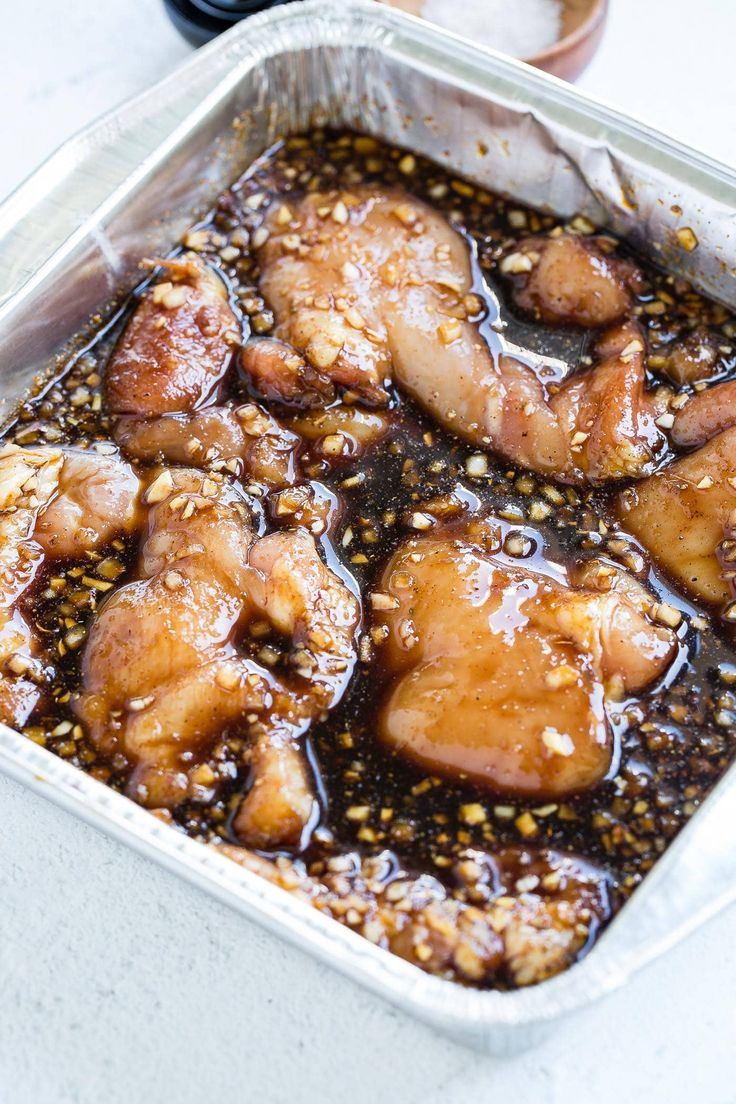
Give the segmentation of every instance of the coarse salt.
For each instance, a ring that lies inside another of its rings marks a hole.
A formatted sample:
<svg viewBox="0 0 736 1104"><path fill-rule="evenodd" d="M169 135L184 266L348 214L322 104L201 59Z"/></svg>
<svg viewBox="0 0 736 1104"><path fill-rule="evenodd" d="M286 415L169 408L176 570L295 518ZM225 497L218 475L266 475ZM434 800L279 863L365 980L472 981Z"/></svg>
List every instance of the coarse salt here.
<svg viewBox="0 0 736 1104"><path fill-rule="evenodd" d="M425 19L446 29L461 33L474 41L520 58L528 58L554 44L561 36L561 5L559 0L463 0L462 17L458 22L458 4L453 0L424 0L420 13Z"/></svg>

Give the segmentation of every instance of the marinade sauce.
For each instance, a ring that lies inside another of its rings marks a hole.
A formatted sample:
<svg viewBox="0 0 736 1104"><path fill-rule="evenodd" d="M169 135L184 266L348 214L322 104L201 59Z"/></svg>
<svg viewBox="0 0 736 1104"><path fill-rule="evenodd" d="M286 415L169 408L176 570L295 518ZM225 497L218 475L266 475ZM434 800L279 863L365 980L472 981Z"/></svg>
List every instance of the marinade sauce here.
<svg viewBox="0 0 736 1104"><path fill-rule="evenodd" d="M353 850L369 855L391 850L406 869L442 877L468 847L489 851L517 844L574 852L597 862L611 875L618 904L630 894L692 815L733 760L736 725L736 652L728 629L707 609L697 609L653 566L646 579L654 594L683 615L677 628L678 654L663 681L611 710L617 743L609 776L591 792L559 801L531 802L426 774L389 750L376 738L377 715L388 677L368 618L361 635L357 668L340 706L308 732L307 749L321 805L320 820L302 857L309 872L319 875L329 857ZM459 509L495 517L505 536L509 563L563 565L592 557L642 573L643 549L615 521L611 499L621 488L586 490L556 484L460 441L395 390L391 395L389 434L359 460L331 463L306 441L301 457L302 471L333 494L341 519L323 545L328 561L365 596L374 589L390 554L413 533L410 518L430 500L450 520ZM258 266L250 246L266 199L368 183L401 186L443 212L466 238L473 255L474 291L486 305L482 330L492 349L500 338L556 361L577 363L589 355L590 332L532 322L515 311L496 269L503 250L524 235L545 233L566 222L481 190L415 155L354 134L318 131L274 145L218 200L215 208L183 241L222 273L246 336L271 334L276 320L258 291ZM130 577L140 537L121 538L83 562L56 563L43 571L24 610L58 660L52 707L32 717L24 731L28 737L115 788L123 789L131 768L122 754L107 760L90 743L68 703L80 684L80 662L86 633L102 600ZM104 405L105 364L144 283L101 327L58 358L50 383L23 404L4 438L20 445L109 443L113 427ZM736 323L724 308L703 298L686 283L635 258L647 280L633 310L648 336L650 387L669 385L657 372L659 347L697 326L712 333L722 346L722 378L736 373ZM212 759L231 765L214 801L185 803L172 814L177 824L194 837L235 843L232 815L249 776L241 756L248 736L225 730L212 750ZM246 645L254 653L272 646L276 671L287 660L277 636L261 635ZM232 372L228 397L241 400L248 395L244 379ZM290 413L272 403L270 410L288 424Z"/></svg>

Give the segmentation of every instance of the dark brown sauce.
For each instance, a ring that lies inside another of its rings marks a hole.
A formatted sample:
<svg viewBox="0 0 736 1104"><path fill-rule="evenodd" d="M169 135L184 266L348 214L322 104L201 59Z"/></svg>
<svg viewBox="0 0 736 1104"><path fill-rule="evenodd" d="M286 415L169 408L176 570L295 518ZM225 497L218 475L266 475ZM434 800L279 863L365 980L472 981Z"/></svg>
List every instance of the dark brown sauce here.
<svg viewBox="0 0 736 1104"><path fill-rule="evenodd" d="M441 874L467 846L490 849L519 842L574 851L602 863L624 897L632 890L695 811L733 759L736 712L736 655L731 638L706 611L698 611L653 568L647 578L655 594L689 616L678 629L679 655L662 683L614 710L617 749L608 779L594 791L562 802L528 803L426 776L381 746L375 737L375 717L384 681L379 649L364 635L360 662L344 700L326 722L312 728L306 747L321 799L321 822L304 857L317 872L324 857L354 848L369 853L391 848L406 867ZM330 464L307 451L301 457L306 474L324 485L342 509L336 531L321 541L329 563L364 594L373 587L388 556L408 534L402 519L428 499L455 492L471 510L492 513L507 531L524 533L531 543L527 564L566 564L590 555L624 563L639 550L635 541L618 530L611 511L611 491L582 492L561 487L490 457L487 476L469 478L465 461L477 451L443 430L399 393L393 393L390 435L361 461ZM482 328L493 351L501 348L496 324L503 322L503 339L552 358L579 363L593 341L589 332L540 326L514 313L494 272L501 249L521 234L547 232L562 221L483 192L418 157L410 174L401 170L402 152L361 140L358 153L351 135L318 134L281 143L265 154L220 200L209 218L195 228L203 255L224 274L244 333L270 333L275 320L257 291L258 270L247 241L262 215L252 196L295 193L362 182L399 183L448 214L468 239L474 254L475 289L488 307ZM84 563L54 564L39 578L26 608L59 661L54 710L34 717L24 731L33 739L118 789L123 787L130 769L122 756L107 761L91 746L68 706L69 696L79 687L81 644L65 645L75 625L85 629L104 595L85 583L100 560L112 554L124 568L114 585L126 582L135 554L136 539L119 542ZM60 367L53 381L22 407L7 436L20 444L88 444L111 439L101 388L108 354L136 300L136 292L85 347ZM736 326L724 308L703 299L683 282L638 260L650 284L636 307L652 353L693 324L712 330L728 346ZM229 779L211 804L189 803L176 811L175 820L193 836L232 840L231 816L248 779L240 758L248 737L226 731L211 752ZM736 354L723 354L721 376L736 372ZM243 382L233 375L232 397L243 397ZM370 810L358 821L349 814L355 806ZM362 479L356 487L343 485L352 474ZM665 383L651 371L651 387Z"/></svg>

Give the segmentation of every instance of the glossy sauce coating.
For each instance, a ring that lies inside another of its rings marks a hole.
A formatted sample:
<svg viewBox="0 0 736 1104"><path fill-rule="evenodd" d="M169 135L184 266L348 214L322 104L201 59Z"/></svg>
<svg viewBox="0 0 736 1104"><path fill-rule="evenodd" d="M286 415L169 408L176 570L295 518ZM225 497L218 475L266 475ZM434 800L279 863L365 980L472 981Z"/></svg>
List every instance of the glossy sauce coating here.
<svg viewBox="0 0 736 1104"><path fill-rule="evenodd" d="M8 593L0 706L27 735L155 810L156 815L227 853L421 968L464 983L504 987L539 982L575 961L694 811L730 761L736 705L729 611L735 519L729 509L731 455L708 408L722 409L735 368L728 315L680 282L649 268L581 218L567 223L517 207L365 136L316 134L277 146L220 199L212 218L186 235L186 252L160 268L114 321L21 414L11 436L18 446L55 449L38 467L13 460L21 508L3 514ZM57 488L79 452L92 476ZM688 418L699 451L681 456Z"/></svg>

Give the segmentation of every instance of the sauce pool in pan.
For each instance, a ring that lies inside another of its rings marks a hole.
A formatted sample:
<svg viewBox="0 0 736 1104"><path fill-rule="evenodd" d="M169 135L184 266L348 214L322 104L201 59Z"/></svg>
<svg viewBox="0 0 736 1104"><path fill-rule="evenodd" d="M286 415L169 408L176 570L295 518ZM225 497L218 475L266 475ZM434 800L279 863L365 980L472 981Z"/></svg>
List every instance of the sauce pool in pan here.
<svg viewBox="0 0 736 1104"><path fill-rule="evenodd" d="M652 268L579 216L566 223L482 191L416 156L359 135L317 132L280 143L260 158L131 296L19 411L0 452L0 518L4 619L0 637L0 714L8 724L151 810L425 970L465 983L504 988L539 982L579 959L731 763L736 713L733 570L736 553L736 321L679 279Z"/></svg>

